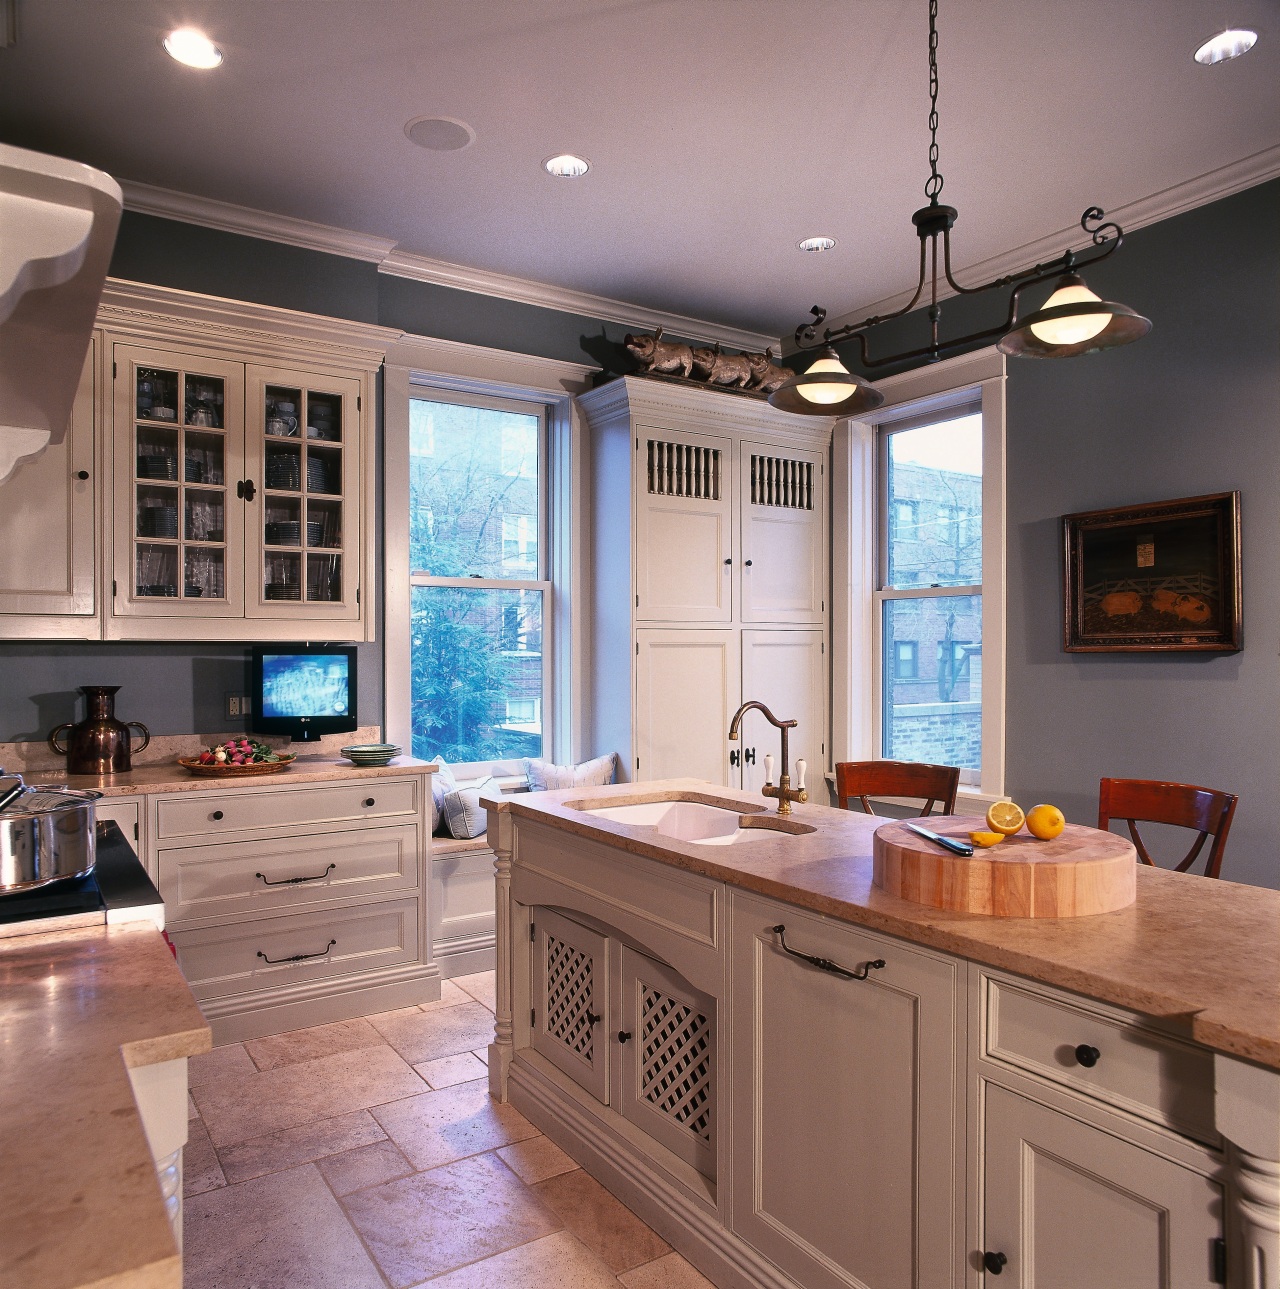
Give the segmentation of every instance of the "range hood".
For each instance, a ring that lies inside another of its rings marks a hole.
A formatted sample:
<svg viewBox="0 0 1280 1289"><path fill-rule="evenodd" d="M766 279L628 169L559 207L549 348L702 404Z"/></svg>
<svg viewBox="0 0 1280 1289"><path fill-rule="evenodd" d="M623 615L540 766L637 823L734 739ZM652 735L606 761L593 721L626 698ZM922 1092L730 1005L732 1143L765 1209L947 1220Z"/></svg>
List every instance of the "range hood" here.
<svg viewBox="0 0 1280 1289"><path fill-rule="evenodd" d="M108 174L75 162L0 144L0 484L10 475L19 460L61 440L65 434L124 204L120 187Z"/></svg>

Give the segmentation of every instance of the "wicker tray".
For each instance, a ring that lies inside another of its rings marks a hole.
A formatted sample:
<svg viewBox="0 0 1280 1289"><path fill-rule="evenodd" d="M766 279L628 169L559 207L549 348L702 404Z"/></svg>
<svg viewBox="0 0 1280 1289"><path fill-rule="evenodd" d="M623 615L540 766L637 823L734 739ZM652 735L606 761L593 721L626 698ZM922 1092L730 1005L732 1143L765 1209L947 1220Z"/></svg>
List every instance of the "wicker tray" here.
<svg viewBox="0 0 1280 1289"><path fill-rule="evenodd" d="M234 777L257 776L279 772L287 769L297 757L291 754L273 762L261 762L242 765L234 765L222 763L202 764L196 757L178 757L178 763L189 772L197 776L212 777Z"/></svg>

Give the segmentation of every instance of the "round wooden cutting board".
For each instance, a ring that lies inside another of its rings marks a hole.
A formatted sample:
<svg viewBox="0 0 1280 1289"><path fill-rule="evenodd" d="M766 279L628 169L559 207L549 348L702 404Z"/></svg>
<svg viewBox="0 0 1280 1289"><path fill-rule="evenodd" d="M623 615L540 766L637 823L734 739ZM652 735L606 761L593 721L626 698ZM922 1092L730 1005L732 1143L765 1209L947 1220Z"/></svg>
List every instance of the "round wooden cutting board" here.
<svg viewBox="0 0 1280 1289"><path fill-rule="evenodd" d="M904 827L901 820L879 826L874 835L874 884L889 893L920 904L947 910L998 917L1049 918L1079 916L1112 911L1132 904L1136 897L1136 853L1133 845L1121 836L1071 823L1052 841L1039 841L1023 830L988 850L975 846L971 859L953 854ZM943 836L969 842L969 832L986 829L985 819L967 816L938 816L919 822Z"/></svg>

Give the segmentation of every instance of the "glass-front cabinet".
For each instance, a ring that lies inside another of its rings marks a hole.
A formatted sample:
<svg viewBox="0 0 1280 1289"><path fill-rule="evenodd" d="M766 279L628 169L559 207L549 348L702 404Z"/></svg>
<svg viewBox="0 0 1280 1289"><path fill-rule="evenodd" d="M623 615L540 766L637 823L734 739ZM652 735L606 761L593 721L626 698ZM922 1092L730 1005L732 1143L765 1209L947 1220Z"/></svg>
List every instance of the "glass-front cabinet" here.
<svg viewBox="0 0 1280 1289"><path fill-rule="evenodd" d="M118 638L225 638L254 636L244 619L279 620L266 636L287 635L290 621L360 623L362 446L361 379L115 344L114 559L111 636ZM175 631L174 619L189 625L189 632ZM238 633L225 620L242 619Z"/></svg>

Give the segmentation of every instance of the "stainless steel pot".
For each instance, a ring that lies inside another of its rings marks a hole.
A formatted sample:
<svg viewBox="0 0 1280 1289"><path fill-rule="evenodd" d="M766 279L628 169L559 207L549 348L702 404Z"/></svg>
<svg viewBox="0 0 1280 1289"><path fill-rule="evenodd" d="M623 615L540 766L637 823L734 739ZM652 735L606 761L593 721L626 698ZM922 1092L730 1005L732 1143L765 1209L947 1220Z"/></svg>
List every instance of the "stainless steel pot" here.
<svg viewBox="0 0 1280 1289"><path fill-rule="evenodd" d="M41 887L55 881L83 876L92 871L95 861L95 803L103 794L92 790L72 790L56 786L23 785L20 776L0 776L0 802L8 795L8 803L0 807L0 896Z"/></svg>

